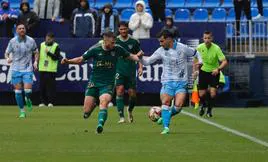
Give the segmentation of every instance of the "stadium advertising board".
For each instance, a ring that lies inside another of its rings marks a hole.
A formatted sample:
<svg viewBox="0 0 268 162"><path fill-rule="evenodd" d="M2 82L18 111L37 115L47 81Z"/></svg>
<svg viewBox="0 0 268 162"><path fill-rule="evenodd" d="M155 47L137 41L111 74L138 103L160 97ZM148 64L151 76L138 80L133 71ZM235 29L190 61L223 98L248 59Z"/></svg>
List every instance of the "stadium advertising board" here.
<svg viewBox="0 0 268 162"><path fill-rule="evenodd" d="M83 92L87 84L88 80L88 72L89 74L92 66L90 63L85 63L81 65L59 65L57 76L57 92ZM158 62L149 66L144 66L143 76L137 78L137 88L138 92L145 93L159 93L161 84L160 79L162 71L162 66L161 62ZM61 54L63 56L69 58L80 56L89 48L96 43L100 39L73 39L57 39L56 41L60 44ZM10 66L4 58L4 51L7 46L9 39L1 39L0 52L0 91L12 91L12 87L10 83L11 79L11 75ZM157 39L151 39L149 40L141 40L141 47L145 53L145 55L150 55L159 47L159 43ZM35 72L34 79L34 83L33 90L38 92L39 88L39 77L38 72ZM44 39L36 39L38 46ZM184 39L183 42L187 42L187 39Z"/></svg>

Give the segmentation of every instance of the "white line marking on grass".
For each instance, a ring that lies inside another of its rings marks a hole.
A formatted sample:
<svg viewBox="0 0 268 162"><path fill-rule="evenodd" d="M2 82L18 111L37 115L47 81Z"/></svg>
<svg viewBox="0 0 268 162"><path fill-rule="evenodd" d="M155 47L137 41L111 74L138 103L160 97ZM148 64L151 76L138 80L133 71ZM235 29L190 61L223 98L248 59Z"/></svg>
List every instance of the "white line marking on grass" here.
<svg viewBox="0 0 268 162"><path fill-rule="evenodd" d="M241 137L245 138L258 144L262 145L266 147L268 147L268 143L266 142L249 135L246 134L233 129L227 127L216 123L206 119L200 117L188 112L184 111L182 111L182 114L189 116L193 118L201 121L207 124L214 126L223 130L231 133Z"/></svg>

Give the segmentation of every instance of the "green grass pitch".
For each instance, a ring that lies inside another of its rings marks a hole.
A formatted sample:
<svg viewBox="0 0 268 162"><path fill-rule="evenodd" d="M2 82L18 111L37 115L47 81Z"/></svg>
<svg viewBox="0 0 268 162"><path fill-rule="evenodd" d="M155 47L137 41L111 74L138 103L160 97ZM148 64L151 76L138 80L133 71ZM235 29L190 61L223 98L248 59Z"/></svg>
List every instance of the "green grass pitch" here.
<svg viewBox="0 0 268 162"><path fill-rule="evenodd" d="M127 123L123 124L117 124L118 118L115 107L109 108L108 119L104 128L104 133L100 135L94 133L97 123L97 115L98 109L96 109L90 118L85 121L82 117L82 106L69 106L67 107L59 106L52 108L34 108L33 112L27 114L27 119L17 119L18 111L17 106L0 106L0 162L80 162L84 161L93 162L179 162L183 161L192 162L268 162L268 148L241 137L235 135L182 114L175 116L172 120L170 128L172 133L168 135L160 135L162 127L151 122L147 117L148 107L137 107L134 111L135 122L131 124ZM235 109L227 108L216 108L214 112L215 117L209 120L252 136L262 140L268 142L268 108ZM198 112L189 108L183 109L194 114L198 114Z"/></svg>

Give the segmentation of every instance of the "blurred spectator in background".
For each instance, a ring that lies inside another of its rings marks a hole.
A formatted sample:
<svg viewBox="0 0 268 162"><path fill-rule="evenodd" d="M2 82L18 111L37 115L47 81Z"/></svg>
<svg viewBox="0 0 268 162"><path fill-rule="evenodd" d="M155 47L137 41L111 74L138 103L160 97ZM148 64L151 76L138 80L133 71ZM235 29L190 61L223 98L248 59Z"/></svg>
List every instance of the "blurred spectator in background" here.
<svg viewBox="0 0 268 162"><path fill-rule="evenodd" d="M80 6L73 11L71 19L71 25L72 35L75 37L92 37L95 35L96 27L96 19L97 15L95 11L91 9L87 0L80 0Z"/></svg>
<svg viewBox="0 0 268 162"><path fill-rule="evenodd" d="M160 33L165 30L167 30L172 34L173 34L174 39L178 40L177 39L179 38L179 34L178 29L175 25L174 27L174 22L172 17L170 16L169 16L165 18L165 26L162 28Z"/></svg>
<svg viewBox="0 0 268 162"><path fill-rule="evenodd" d="M129 28L133 31L133 37L137 39L143 39L150 38L150 29L152 28L153 24L153 19L151 15L149 13L145 12L146 7L144 1L140 0L136 2L135 7L136 13L133 14L130 18L129 24Z"/></svg>
<svg viewBox="0 0 268 162"><path fill-rule="evenodd" d="M16 23L18 16L18 12L10 8L10 5L8 0L3 0L1 1L0 18L0 37L13 37L13 32L15 22Z"/></svg>
<svg viewBox="0 0 268 162"><path fill-rule="evenodd" d="M233 0L234 7L235 11L236 23L236 35L240 35L240 25L242 10L243 10L247 19L247 20L251 20L251 9L250 2L251 4L250 0Z"/></svg>
<svg viewBox="0 0 268 162"><path fill-rule="evenodd" d="M56 88L56 76L58 64L58 60L60 59L60 49L58 44L54 40L54 34L52 33L47 33L45 40L45 42L42 42L40 46L40 56L38 65L38 69L40 73L40 102L39 107L43 107L47 103L48 103L48 107L52 107L55 102Z"/></svg>
<svg viewBox="0 0 268 162"><path fill-rule="evenodd" d="M60 5L60 0L35 0L34 3L34 7L33 9L39 17L41 19L52 19L50 20L54 21L59 17Z"/></svg>
<svg viewBox="0 0 268 162"><path fill-rule="evenodd" d="M166 4L166 0L149 0L148 3L149 1L149 6L152 12L153 20L155 21L159 21L159 18L162 22L165 21L165 12Z"/></svg>
<svg viewBox="0 0 268 162"><path fill-rule="evenodd" d="M62 19L62 21L66 20L70 20L71 18L72 13L74 9L79 7L79 0L60 0L60 15Z"/></svg>
<svg viewBox="0 0 268 162"><path fill-rule="evenodd" d="M263 1L261 0L257 0L257 5L259 14L251 19L255 20L254 21L258 20L262 20L264 18L263 15Z"/></svg>
<svg viewBox="0 0 268 162"><path fill-rule="evenodd" d="M21 4L20 5L20 9L21 11L18 17L17 25L18 24L24 24L25 26L27 35L34 37L35 29L38 25L40 20L36 13L32 11L30 11L30 6L28 0L22 0Z"/></svg>
<svg viewBox="0 0 268 162"><path fill-rule="evenodd" d="M98 15L97 24L96 33L96 37L100 37L105 31L109 30L113 32L117 35L118 29L119 19L119 15L113 13L112 5L110 4L105 4L100 15Z"/></svg>

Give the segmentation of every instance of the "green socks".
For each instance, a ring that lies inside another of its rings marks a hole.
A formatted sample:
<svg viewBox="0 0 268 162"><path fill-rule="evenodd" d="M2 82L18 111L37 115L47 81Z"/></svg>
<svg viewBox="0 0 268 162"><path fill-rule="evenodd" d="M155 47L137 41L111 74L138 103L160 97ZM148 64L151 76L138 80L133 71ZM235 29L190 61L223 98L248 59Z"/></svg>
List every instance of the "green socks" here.
<svg viewBox="0 0 268 162"><path fill-rule="evenodd" d="M107 108L104 108L100 110L98 116L98 125L102 125L103 126L104 125L106 120L107 120L108 113L107 112Z"/></svg>
<svg viewBox="0 0 268 162"><path fill-rule="evenodd" d="M131 112L132 112L136 103L136 97L130 97L129 100L129 106L128 111Z"/></svg>
<svg viewBox="0 0 268 162"><path fill-rule="evenodd" d="M117 108L120 118L124 118L124 100L123 96L116 96L116 102Z"/></svg>

